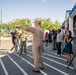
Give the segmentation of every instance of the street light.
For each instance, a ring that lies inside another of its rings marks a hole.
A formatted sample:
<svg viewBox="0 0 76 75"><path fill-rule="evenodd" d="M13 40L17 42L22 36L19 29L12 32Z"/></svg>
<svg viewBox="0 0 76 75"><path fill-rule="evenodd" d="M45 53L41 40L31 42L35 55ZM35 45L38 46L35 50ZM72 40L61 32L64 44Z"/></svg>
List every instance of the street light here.
<svg viewBox="0 0 76 75"><path fill-rule="evenodd" d="M0 25L2 24L2 9L0 9ZM1 45L1 35L0 37L0 47ZM1 32L2 32L2 26L0 26Z"/></svg>
<svg viewBox="0 0 76 75"><path fill-rule="evenodd" d="M0 26L2 23L2 9L0 9Z"/></svg>

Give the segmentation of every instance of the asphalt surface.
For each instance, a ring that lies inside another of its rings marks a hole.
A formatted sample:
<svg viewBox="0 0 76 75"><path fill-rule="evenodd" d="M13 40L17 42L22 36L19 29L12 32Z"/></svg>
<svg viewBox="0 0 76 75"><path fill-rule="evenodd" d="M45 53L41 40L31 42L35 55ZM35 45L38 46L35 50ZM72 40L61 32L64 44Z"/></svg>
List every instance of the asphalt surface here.
<svg viewBox="0 0 76 75"><path fill-rule="evenodd" d="M0 75L76 75L76 71L74 69L73 65L70 66L68 70L67 67L66 58L65 54L62 54L60 57L56 55L56 51L54 50L52 50L52 44L49 44L48 47L45 47L45 42L43 45L44 49L43 56L42 55L43 59L44 69L39 71L41 72L39 73L35 73L32 71L34 67L34 64L32 54L32 47L30 43L27 47L27 55L23 54L24 55L19 55L19 51L17 52L12 52L10 53L9 49L11 48L12 44L9 44L12 42L10 41L11 42L7 41L10 42L6 45L9 45L8 48L4 48L5 47L7 46L4 44L3 48L1 46L0 53Z"/></svg>

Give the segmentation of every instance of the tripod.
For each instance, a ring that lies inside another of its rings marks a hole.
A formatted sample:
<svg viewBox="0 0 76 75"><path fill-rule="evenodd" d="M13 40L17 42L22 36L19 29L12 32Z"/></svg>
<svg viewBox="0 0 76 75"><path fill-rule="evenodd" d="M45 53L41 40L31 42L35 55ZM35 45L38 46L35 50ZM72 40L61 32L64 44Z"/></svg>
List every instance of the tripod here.
<svg viewBox="0 0 76 75"><path fill-rule="evenodd" d="M72 63L76 55L76 53L75 53L72 58L71 61L68 65L67 69L69 69L69 67Z"/></svg>

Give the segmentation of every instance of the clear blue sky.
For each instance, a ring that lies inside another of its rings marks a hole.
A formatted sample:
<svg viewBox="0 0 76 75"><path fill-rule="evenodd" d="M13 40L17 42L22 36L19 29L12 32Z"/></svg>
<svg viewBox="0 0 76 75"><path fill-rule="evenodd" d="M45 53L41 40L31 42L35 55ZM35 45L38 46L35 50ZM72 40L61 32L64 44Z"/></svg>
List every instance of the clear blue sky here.
<svg viewBox="0 0 76 75"><path fill-rule="evenodd" d="M52 21L59 20L61 22L65 21L64 20L66 10L72 9L72 8L76 2L76 0L0 0L0 9L1 7L3 14L2 12L3 16L2 18L3 22L8 22L14 20L12 19L23 18L28 18L33 19L38 17L47 18L51 18Z"/></svg>

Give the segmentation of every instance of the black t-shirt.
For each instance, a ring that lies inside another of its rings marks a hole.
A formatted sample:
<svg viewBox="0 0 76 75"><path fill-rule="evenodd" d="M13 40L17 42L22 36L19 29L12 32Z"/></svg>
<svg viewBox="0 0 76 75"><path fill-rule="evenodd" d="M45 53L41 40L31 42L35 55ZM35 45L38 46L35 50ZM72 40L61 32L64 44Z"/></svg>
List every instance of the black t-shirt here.
<svg viewBox="0 0 76 75"><path fill-rule="evenodd" d="M53 40L56 40L57 36L57 34L55 32L53 35Z"/></svg>
<svg viewBox="0 0 76 75"><path fill-rule="evenodd" d="M15 33L16 32L12 32L11 34L12 36L12 40L13 42L15 38L16 40Z"/></svg>

